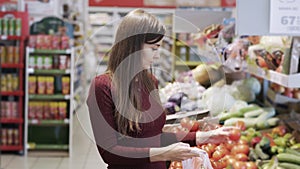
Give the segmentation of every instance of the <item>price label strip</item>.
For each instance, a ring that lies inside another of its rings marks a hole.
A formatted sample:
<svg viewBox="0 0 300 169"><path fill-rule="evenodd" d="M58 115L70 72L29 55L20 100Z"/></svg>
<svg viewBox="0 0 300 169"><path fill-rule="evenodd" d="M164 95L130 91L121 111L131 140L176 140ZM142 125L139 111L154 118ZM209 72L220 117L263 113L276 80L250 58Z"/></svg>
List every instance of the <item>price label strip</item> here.
<svg viewBox="0 0 300 169"><path fill-rule="evenodd" d="M270 0L270 29L270 33L279 34L300 35L300 0Z"/></svg>

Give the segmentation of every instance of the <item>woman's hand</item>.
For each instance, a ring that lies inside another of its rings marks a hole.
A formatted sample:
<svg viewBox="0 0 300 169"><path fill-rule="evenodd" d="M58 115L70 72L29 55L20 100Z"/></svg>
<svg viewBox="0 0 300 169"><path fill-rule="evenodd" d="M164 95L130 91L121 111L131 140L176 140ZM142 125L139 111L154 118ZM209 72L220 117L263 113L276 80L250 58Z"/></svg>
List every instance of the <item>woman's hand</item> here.
<svg viewBox="0 0 300 169"><path fill-rule="evenodd" d="M179 142L181 143L175 143L166 147L156 148L150 148L150 160L151 162L162 161L182 161L193 157L197 157L199 156L197 153L193 152L191 152L192 148L188 145L190 144L183 143Z"/></svg>
<svg viewBox="0 0 300 169"><path fill-rule="evenodd" d="M196 132L196 144L199 145L209 143L218 144L224 142L228 139L230 132L234 127L221 127L217 129L204 132L200 131Z"/></svg>

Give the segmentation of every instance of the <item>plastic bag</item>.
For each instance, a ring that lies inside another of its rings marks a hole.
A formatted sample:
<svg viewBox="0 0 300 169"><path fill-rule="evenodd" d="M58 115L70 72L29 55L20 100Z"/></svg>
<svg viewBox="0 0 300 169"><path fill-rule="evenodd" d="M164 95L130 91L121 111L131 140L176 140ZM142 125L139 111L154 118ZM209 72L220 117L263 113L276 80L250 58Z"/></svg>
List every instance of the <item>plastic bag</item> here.
<svg viewBox="0 0 300 169"><path fill-rule="evenodd" d="M213 169L213 168L210 162L208 155L205 151L195 147L193 147L192 150L192 152L199 154L199 157L194 157L190 159L182 161L182 168L185 169Z"/></svg>

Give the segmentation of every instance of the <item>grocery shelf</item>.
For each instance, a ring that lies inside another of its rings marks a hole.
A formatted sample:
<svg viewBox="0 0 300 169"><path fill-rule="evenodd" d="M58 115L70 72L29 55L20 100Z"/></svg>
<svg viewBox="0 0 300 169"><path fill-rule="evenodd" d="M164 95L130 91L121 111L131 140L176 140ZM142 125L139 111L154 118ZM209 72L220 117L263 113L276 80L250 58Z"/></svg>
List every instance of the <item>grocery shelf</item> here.
<svg viewBox="0 0 300 169"><path fill-rule="evenodd" d="M69 149L69 145L65 144L40 144L32 143L28 143L28 147L29 149L42 150L67 150Z"/></svg>
<svg viewBox="0 0 300 169"><path fill-rule="evenodd" d="M2 123L14 123L19 124L23 123L23 119L21 118L1 118L0 121Z"/></svg>
<svg viewBox="0 0 300 169"><path fill-rule="evenodd" d="M257 66L248 64L248 67L247 72L254 75L270 81L276 83L285 87L292 88L300 88L300 73L288 75L280 73L270 70L263 69Z"/></svg>
<svg viewBox="0 0 300 169"><path fill-rule="evenodd" d="M23 150L23 146L19 145L1 145L0 147L1 151L19 151Z"/></svg>
<svg viewBox="0 0 300 169"><path fill-rule="evenodd" d="M65 50L61 50L47 49L39 49L29 48L29 53L32 54L71 54L72 51L69 49Z"/></svg>
<svg viewBox="0 0 300 169"><path fill-rule="evenodd" d="M1 96L23 96L24 94L24 92L22 91L2 91L1 94Z"/></svg>
<svg viewBox="0 0 300 169"><path fill-rule="evenodd" d="M23 40L27 38L24 36L18 36L4 35L0 35L0 40Z"/></svg>
<svg viewBox="0 0 300 169"><path fill-rule="evenodd" d="M54 94L52 95L48 94L50 95L44 94L31 94L27 97L30 99L46 100L68 100L70 99L70 95Z"/></svg>
<svg viewBox="0 0 300 169"><path fill-rule="evenodd" d="M22 63L18 64L10 63L2 63L1 66L3 68L17 68L21 69L24 68L24 64Z"/></svg>
<svg viewBox="0 0 300 169"><path fill-rule="evenodd" d="M33 119L29 119L28 122L29 125L56 125L54 126L59 125L68 125L70 123L69 119L57 120L49 120Z"/></svg>
<svg viewBox="0 0 300 169"><path fill-rule="evenodd" d="M49 75L56 74L70 74L70 69L60 70L62 69L37 69L29 68L28 71L28 73L35 74L51 74Z"/></svg>

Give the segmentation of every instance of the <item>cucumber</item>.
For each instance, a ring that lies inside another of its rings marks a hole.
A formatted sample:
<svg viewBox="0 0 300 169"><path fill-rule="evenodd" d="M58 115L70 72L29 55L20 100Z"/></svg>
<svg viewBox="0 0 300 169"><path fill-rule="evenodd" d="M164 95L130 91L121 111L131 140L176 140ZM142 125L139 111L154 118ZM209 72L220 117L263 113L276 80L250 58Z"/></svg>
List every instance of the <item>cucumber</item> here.
<svg viewBox="0 0 300 169"><path fill-rule="evenodd" d="M255 146L255 150L254 148L256 154L258 155L260 159L265 160L270 158L268 154L264 153L262 149L261 149L259 144L256 144Z"/></svg>
<svg viewBox="0 0 300 169"><path fill-rule="evenodd" d="M277 155L277 157L280 163L281 162L286 162L295 164L300 165L300 157L296 155L287 153L281 153Z"/></svg>
<svg viewBox="0 0 300 169"><path fill-rule="evenodd" d="M291 154L295 155L300 156L300 152L296 150L290 148L286 148L285 152Z"/></svg>
<svg viewBox="0 0 300 169"><path fill-rule="evenodd" d="M255 105L249 105L249 106L242 108L236 112L232 112L222 113L219 118L221 120L219 121L224 121L228 119L230 119L236 117L243 117L246 112L247 114L247 112L256 110L261 109L261 108Z"/></svg>
<svg viewBox="0 0 300 169"><path fill-rule="evenodd" d="M255 118L240 118L234 117L236 118L231 118L226 120L224 123L225 126L233 126L235 125L237 121L243 121L245 124L246 128L254 127L256 123L256 122Z"/></svg>
<svg viewBox="0 0 300 169"><path fill-rule="evenodd" d="M283 162L285 163L281 163L277 164L280 165L278 166L283 168L286 169L299 169L300 167L299 165L291 163L287 163Z"/></svg>
<svg viewBox="0 0 300 169"><path fill-rule="evenodd" d="M263 113L264 112L263 109L260 108L260 109L250 111L245 113L244 116L245 117L247 118L252 117L256 117Z"/></svg>
<svg viewBox="0 0 300 169"><path fill-rule="evenodd" d="M268 118L267 122L270 127L277 126L280 120L278 117L273 117L269 119Z"/></svg>

